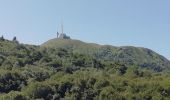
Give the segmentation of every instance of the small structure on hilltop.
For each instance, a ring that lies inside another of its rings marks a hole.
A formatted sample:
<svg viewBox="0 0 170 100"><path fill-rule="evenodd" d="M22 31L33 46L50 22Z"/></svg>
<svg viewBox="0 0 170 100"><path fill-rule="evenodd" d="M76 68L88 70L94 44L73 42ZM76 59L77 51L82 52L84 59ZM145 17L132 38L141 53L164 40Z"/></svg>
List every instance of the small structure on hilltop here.
<svg viewBox="0 0 170 100"><path fill-rule="evenodd" d="M70 39L70 36L67 36L64 32L63 24L61 24L61 30L62 32L61 33L57 32L57 38L62 39Z"/></svg>
<svg viewBox="0 0 170 100"><path fill-rule="evenodd" d="M63 39L70 39L70 37L63 33L61 33L58 38Z"/></svg>

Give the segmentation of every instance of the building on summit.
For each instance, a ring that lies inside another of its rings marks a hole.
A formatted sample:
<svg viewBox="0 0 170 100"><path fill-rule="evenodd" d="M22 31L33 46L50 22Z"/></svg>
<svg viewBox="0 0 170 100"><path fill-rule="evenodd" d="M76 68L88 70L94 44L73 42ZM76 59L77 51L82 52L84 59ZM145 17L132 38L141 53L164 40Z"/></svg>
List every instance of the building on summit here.
<svg viewBox="0 0 170 100"><path fill-rule="evenodd" d="M64 32L63 24L61 24L61 28L62 32L61 33L57 32L57 38L62 39L70 39L70 36L67 36Z"/></svg>
<svg viewBox="0 0 170 100"><path fill-rule="evenodd" d="M70 39L70 37L63 33L61 33L58 38L63 39Z"/></svg>

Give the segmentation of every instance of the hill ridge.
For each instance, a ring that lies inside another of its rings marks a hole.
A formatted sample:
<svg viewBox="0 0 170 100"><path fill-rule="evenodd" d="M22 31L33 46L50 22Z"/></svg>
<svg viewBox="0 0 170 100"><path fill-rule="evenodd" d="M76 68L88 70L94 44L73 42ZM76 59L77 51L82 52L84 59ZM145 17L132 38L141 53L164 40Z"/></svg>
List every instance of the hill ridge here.
<svg viewBox="0 0 170 100"><path fill-rule="evenodd" d="M101 45L93 43L87 43L79 40L67 39L52 39L48 41L41 45L42 49L43 47L50 48L64 48L68 50L72 50L72 52L77 53L83 54L87 54L93 56L97 59L100 60L107 60L112 61L123 62L130 65L131 64L140 65L138 66L145 67L155 67L155 70L161 70L166 68L167 66L169 69L170 65L170 61L163 56L157 53L150 49L142 47L128 46L120 46L118 47L110 45ZM160 68L162 69L159 69Z"/></svg>

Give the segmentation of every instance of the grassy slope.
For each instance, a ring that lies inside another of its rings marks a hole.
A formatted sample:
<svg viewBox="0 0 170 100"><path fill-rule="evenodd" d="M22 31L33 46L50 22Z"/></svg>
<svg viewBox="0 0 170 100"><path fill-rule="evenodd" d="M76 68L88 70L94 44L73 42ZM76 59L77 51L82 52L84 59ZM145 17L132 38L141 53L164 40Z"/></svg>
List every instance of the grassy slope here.
<svg viewBox="0 0 170 100"><path fill-rule="evenodd" d="M149 49L145 48L128 46L116 47L108 45L100 45L92 43L86 43L78 40L66 39L53 39L51 40L50 40L41 45L41 47L52 48L67 48L68 50L72 50L73 52L84 53L96 56L96 58L101 59L124 62L130 64L135 64L140 65L143 67L149 67L147 66L154 67L169 68L170 66L170 62L164 57Z"/></svg>

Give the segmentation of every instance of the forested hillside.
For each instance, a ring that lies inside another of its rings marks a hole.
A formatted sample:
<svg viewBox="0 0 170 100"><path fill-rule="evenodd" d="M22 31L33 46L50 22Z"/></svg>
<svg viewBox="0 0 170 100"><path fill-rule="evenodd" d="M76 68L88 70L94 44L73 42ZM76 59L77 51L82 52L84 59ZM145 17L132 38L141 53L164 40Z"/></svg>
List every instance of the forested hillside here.
<svg viewBox="0 0 170 100"><path fill-rule="evenodd" d="M33 100L37 99L44 100L170 100L170 77L169 73L170 63L167 59L151 50L145 48L129 47L117 47L87 43L82 42L77 40L54 39L47 42L40 46L28 45L19 43L16 38L11 41L7 40L3 38L0 38L0 100Z"/></svg>

